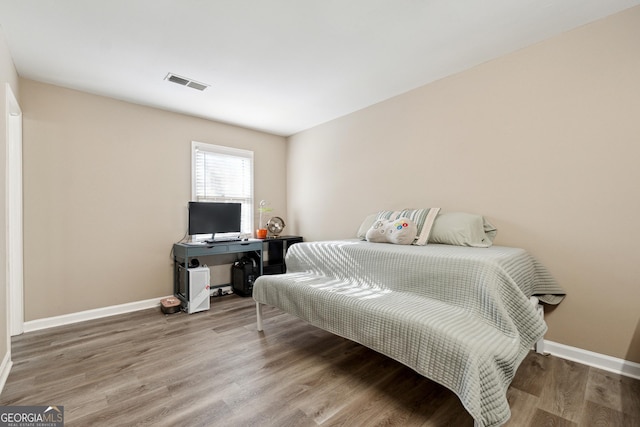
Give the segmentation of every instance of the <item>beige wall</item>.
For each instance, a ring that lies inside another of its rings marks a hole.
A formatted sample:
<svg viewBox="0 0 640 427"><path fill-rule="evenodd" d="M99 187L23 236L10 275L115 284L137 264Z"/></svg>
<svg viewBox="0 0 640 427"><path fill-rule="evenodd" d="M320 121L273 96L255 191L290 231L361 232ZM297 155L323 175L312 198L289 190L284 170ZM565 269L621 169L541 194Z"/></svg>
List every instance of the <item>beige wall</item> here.
<svg viewBox="0 0 640 427"><path fill-rule="evenodd" d="M285 139L280 137L22 79L21 83L24 135L25 321L170 295L173 291L170 252L172 244L184 236L187 224L187 204L191 196L191 142L197 141L253 150L255 166L255 199L268 199L273 206L286 212L286 194Z"/></svg>
<svg viewBox="0 0 640 427"><path fill-rule="evenodd" d="M288 204L292 227L309 240L353 237L363 216L381 209L437 206L449 211L465 211L485 214L499 228L496 244L526 248L543 262L569 294L564 303L548 314L549 340L640 363L640 291L639 232L640 136L640 7L635 8L436 82L291 137L288 146Z"/></svg>

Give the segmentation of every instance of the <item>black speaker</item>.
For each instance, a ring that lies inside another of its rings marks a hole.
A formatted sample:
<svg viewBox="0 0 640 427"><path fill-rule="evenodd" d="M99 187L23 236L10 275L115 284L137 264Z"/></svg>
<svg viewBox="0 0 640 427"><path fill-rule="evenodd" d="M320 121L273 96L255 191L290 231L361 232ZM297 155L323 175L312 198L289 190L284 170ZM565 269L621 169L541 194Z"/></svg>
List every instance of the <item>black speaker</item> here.
<svg viewBox="0 0 640 427"><path fill-rule="evenodd" d="M253 284L255 280L259 275L259 271L257 266L257 262L253 258L247 257L243 257L236 261L232 266L232 286L234 293L235 293L241 296L252 296Z"/></svg>

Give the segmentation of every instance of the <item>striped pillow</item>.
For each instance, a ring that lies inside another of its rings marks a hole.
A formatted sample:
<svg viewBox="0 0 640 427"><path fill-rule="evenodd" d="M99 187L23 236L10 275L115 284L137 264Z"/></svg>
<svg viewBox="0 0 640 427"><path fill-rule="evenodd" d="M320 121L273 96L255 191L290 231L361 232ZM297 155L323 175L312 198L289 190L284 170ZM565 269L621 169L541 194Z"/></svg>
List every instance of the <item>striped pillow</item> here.
<svg viewBox="0 0 640 427"><path fill-rule="evenodd" d="M416 223L417 227L417 235L412 244L415 245L426 245L434 222L440 208L427 208L423 209L406 209L399 211L382 211L377 213L377 219L386 219L393 220L404 217L409 219Z"/></svg>

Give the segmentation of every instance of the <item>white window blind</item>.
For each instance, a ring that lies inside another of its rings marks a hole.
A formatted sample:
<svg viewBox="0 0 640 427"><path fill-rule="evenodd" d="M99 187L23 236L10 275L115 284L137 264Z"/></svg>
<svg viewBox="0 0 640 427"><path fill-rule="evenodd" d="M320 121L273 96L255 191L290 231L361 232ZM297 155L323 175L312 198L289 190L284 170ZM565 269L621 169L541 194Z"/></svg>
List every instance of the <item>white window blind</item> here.
<svg viewBox="0 0 640 427"><path fill-rule="evenodd" d="M197 201L222 202L229 202L242 203L242 220L241 227L243 233L251 233L253 228L253 152L251 151L197 142L192 142L192 200Z"/></svg>

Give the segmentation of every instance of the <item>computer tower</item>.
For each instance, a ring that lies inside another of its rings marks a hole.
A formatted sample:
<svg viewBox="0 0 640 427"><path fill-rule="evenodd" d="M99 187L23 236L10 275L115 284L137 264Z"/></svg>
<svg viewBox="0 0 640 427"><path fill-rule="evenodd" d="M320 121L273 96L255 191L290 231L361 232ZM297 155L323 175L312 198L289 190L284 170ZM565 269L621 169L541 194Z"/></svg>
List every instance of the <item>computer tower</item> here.
<svg viewBox="0 0 640 427"><path fill-rule="evenodd" d="M187 268L187 284L180 282L180 292L186 299L186 309L189 314L209 310L210 306L210 269L206 266L191 268ZM180 275L181 279L183 276L182 271ZM182 269L185 267L179 267Z"/></svg>
<svg viewBox="0 0 640 427"><path fill-rule="evenodd" d="M255 280L259 275L259 272L256 260L249 257L242 257L241 259L235 262L232 266L232 286L234 293L235 293L241 296L252 296L253 284Z"/></svg>

